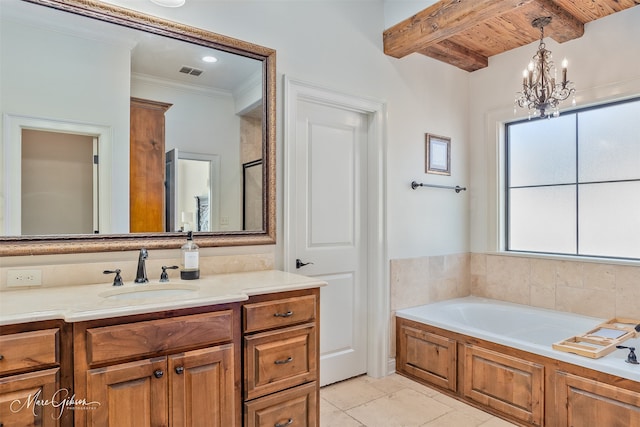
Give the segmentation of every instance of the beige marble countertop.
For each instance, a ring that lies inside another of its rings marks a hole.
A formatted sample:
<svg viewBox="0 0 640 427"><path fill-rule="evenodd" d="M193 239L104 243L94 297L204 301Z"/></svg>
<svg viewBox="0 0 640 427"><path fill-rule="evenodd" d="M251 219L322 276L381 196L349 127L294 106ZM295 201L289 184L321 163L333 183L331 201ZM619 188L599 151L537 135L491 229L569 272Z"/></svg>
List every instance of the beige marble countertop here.
<svg viewBox="0 0 640 427"><path fill-rule="evenodd" d="M68 322L74 322L209 305L243 301L254 295L313 288L327 285L322 280L276 270L259 271L213 275L186 281L172 278L169 283L160 283L156 280L152 280L147 284L137 284L127 281L122 287L113 287L111 282L99 284L61 287L35 288L0 292L0 325L4 325L54 319L62 319Z"/></svg>

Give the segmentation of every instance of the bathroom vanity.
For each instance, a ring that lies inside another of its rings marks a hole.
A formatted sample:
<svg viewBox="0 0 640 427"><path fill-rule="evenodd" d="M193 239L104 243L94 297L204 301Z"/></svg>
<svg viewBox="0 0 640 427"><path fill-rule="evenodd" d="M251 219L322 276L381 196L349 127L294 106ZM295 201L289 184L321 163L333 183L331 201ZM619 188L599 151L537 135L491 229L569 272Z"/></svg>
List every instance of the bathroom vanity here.
<svg viewBox="0 0 640 427"><path fill-rule="evenodd" d="M308 426L318 426L319 306L319 288L325 284L315 279L277 271L217 275L192 282L188 289L182 281L175 281L173 290L160 284L134 285L129 283L114 291L109 284L5 292L0 303L0 424L16 426L173 426L206 425L284 426L296 423Z"/></svg>

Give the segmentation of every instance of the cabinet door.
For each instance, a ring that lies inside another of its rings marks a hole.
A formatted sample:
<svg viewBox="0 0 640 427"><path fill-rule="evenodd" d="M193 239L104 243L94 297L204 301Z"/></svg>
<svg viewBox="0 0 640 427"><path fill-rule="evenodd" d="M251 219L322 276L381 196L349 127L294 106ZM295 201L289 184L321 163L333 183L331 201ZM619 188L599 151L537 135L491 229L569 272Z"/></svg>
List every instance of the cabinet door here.
<svg viewBox="0 0 640 427"><path fill-rule="evenodd" d="M170 379L170 418L172 427L188 427L199 426L204 427L235 426L235 401L233 344L229 344L221 346L192 351L168 357L168 369L171 374Z"/></svg>
<svg viewBox="0 0 640 427"><path fill-rule="evenodd" d="M316 329L314 324L306 324L279 330L251 335L245 337L245 398L249 400L317 379L317 368Z"/></svg>
<svg viewBox="0 0 640 427"><path fill-rule="evenodd" d="M464 397L535 426L543 425L544 403L544 366L530 361L489 350L473 345L465 345L463 349L464 353L463 390Z"/></svg>
<svg viewBox="0 0 640 427"><path fill-rule="evenodd" d="M556 376L557 384L556 390L557 394L558 427L581 426L634 427L640 427L640 393L559 371Z"/></svg>
<svg viewBox="0 0 640 427"><path fill-rule="evenodd" d="M245 404L245 427L315 427L318 425L317 412L317 382L310 383L250 401Z"/></svg>
<svg viewBox="0 0 640 427"><path fill-rule="evenodd" d="M39 426L46 427L59 427L60 409L52 404L42 404L46 401L57 401L69 397L65 390L59 391L59 368L51 369L7 377L0 379L0 426L23 427Z"/></svg>
<svg viewBox="0 0 640 427"><path fill-rule="evenodd" d="M168 409L167 400L168 392L166 366L166 357L138 361L89 370L87 376L87 400L99 406L95 410L87 410L87 425L99 427L149 427L166 426L168 419Z"/></svg>
<svg viewBox="0 0 640 427"><path fill-rule="evenodd" d="M452 339L421 330L403 323L402 319L398 319L397 336L397 367L399 371L424 380L430 383L453 391L457 390L457 376L456 366L457 358L456 341Z"/></svg>

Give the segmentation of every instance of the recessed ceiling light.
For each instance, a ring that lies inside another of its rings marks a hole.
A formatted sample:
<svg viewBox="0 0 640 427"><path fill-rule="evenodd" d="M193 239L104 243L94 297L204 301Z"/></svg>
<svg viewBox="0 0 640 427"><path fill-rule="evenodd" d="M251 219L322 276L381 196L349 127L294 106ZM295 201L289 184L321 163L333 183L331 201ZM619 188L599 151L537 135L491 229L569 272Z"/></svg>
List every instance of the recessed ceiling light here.
<svg viewBox="0 0 640 427"><path fill-rule="evenodd" d="M202 57L202 60L205 62L210 63L214 63L218 61L218 60L216 57L207 55L207 56Z"/></svg>
<svg viewBox="0 0 640 427"><path fill-rule="evenodd" d="M167 7L179 7L184 5L186 0L150 0L151 2L160 6Z"/></svg>

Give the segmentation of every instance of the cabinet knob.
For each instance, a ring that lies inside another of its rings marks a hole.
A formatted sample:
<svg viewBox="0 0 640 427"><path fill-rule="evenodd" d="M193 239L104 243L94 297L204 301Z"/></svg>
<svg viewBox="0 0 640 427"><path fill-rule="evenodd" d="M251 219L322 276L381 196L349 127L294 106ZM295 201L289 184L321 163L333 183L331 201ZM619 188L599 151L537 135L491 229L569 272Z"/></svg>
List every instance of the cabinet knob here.
<svg viewBox="0 0 640 427"><path fill-rule="evenodd" d="M183 374L184 370L184 367L183 366L179 366L175 368L176 375L177 374Z"/></svg>
<svg viewBox="0 0 640 427"><path fill-rule="evenodd" d="M286 422L276 423L275 422L274 427L285 427L290 425L293 423L293 419L291 418L289 418Z"/></svg>
<svg viewBox="0 0 640 427"><path fill-rule="evenodd" d="M0 360L3 360L4 358L4 357L1 353L0 355ZM2 427L1 423L0 426L1 427Z"/></svg>
<svg viewBox="0 0 640 427"><path fill-rule="evenodd" d="M161 378L164 374L165 373L161 370L155 370L157 371L153 371L155 372L153 373L156 378Z"/></svg>
<svg viewBox="0 0 640 427"><path fill-rule="evenodd" d="M284 313L276 313L275 312L274 317L289 317L293 315L293 311L290 310Z"/></svg>
<svg viewBox="0 0 640 427"><path fill-rule="evenodd" d="M288 359L276 360L275 359L274 364L279 365L280 365L292 362L293 360L293 358L291 357L286 358Z"/></svg>

